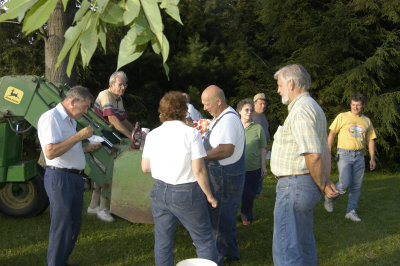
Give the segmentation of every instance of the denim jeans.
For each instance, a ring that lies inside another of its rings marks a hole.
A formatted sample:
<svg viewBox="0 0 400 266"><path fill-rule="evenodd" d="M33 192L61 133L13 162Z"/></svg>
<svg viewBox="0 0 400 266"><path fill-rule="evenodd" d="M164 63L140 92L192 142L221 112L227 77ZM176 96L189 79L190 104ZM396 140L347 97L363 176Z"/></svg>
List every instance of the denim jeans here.
<svg viewBox="0 0 400 266"><path fill-rule="evenodd" d="M245 150L244 150L240 159L234 163L229 165L220 165L218 160L205 160L211 190L218 203L217 209L209 207L211 222L214 232L218 254L218 265L222 266L224 258L226 257L230 259L239 259L240 257L239 250L236 239L236 228L237 218L236 218L240 205L245 178ZM212 149L209 140L213 126L206 134L203 143L204 146L207 152ZM214 126L223 117L221 116L214 124ZM233 112L228 112L224 114L232 113Z"/></svg>
<svg viewBox="0 0 400 266"><path fill-rule="evenodd" d="M224 256L230 259L239 259L240 257L239 250L236 239L236 231L237 215L240 205L245 178L244 163L244 156L242 156L243 160L243 167L242 164L242 159L231 165L225 166L221 166L218 161L207 161L206 164L209 177L211 190L214 196L218 201L218 208L209 208L211 221L214 232L218 254L218 265L223 265Z"/></svg>
<svg viewBox="0 0 400 266"><path fill-rule="evenodd" d="M155 255L155 263L159 266L174 266L174 257L173 253L174 245L174 237L178 220L187 229L194 243L198 257L211 260L217 262L217 251L214 237L208 212L208 203L205 196L197 182L177 185L171 185L156 179L150 195L155 228L154 232L155 240L155 245L154 249Z"/></svg>
<svg viewBox="0 0 400 266"><path fill-rule="evenodd" d="M336 185L337 189L339 190L339 194L344 194L349 187L349 196L348 201L347 212L358 209L358 202L361 192L361 188L364 176L365 168L365 162L364 157L363 150L350 150L338 149L337 154L339 155L339 159L337 163L338 167L339 175L339 181Z"/></svg>
<svg viewBox="0 0 400 266"><path fill-rule="evenodd" d="M273 260L275 266L299 265L304 266L318 265L316 246L313 230L313 222L314 208L321 198L321 194L317 186L311 176L308 174L306 175L292 176L279 179L276 188L276 199L274 213L273 252Z"/></svg>
<svg viewBox="0 0 400 266"><path fill-rule="evenodd" d="M80 175L70 173L51 169L46 169L44 180L45 189L49 199L50 205L50 219L49 242L47 256L47 266L64 266L67 262L69 256L72 252L80 230L83 202L84 181Z"/></svg>
<svg viewBox="0 0 400 266"><path fill-rule="evenodd" d="M242 197L241 216L242 221L252 221L253 219L253 206L254 200L256 196L257 190L262 179L261 174L261 169L256 169L258 170L250 171L246 171L245 177L245 181L243 191Z"/></svg>

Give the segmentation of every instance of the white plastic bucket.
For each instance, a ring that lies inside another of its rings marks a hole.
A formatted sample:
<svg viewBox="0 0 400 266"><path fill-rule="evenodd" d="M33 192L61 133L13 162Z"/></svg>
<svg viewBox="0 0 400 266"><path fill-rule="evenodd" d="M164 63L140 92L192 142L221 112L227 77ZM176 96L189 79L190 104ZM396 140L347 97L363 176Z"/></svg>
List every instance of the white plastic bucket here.
<svg viewBox="0 0 400 266"><path fill-rule="evenodd" d="M217 264L216 263L212 261L207 259L197 258L191 258L193 259L188 259L181 261L176 264L176 266L217 266Z"/></svg>

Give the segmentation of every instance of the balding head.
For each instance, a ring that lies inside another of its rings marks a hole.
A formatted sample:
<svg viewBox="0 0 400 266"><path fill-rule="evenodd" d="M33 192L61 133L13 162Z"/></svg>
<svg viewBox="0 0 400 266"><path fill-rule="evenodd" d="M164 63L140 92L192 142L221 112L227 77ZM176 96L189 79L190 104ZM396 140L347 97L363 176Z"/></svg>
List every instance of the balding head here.
<svg viewBox="0 0 400 266"><path fill-rule="evenodd" d="M202 96L202 98L204 94L206 96L210 99L219 99L224 102L225 102L225 96L223 90L218 87L219 86L214 85L210 85L203 91Z"/></svg>
<svg viewBox="0 0 400 266"><path fill-rule="evenodd" d="M210 113L213 117L218 117L222 112L224 110L228 107L226 103L225 96L223 90L218 87L219 86L213 85L209 85L203 92L201 96L202 102L204 106L204 108L203 109Z"/></svg>

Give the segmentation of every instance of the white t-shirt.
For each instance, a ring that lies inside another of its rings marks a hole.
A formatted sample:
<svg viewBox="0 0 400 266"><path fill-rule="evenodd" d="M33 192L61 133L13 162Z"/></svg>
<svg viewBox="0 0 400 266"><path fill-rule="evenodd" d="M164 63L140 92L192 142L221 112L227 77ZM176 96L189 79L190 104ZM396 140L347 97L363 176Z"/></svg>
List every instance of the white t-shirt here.
<svg viewBox="0 0 400 266"><path fill-rule="evenodd" d="M58 103L56 107L42 114L38 122L38 129L37 131L39 140L43 151L47 144L56 144L62 142L76 133L76 126L77 124L75 120L69 117L61 103ZM78 142L68 151L52 160L49 160L44 152L46 164L48 166L52 166L62 168L74 169L81 170L85 168L85 158L81 142Z"/></svg>
<svg viewBox="0 0 400 266"><path fill-rule="evenodd" d="M200 113L192 104L188 103L187 105L188 109L188 113L187 111L186 117L191 117L191 118L193 121L203 119L202 115Z"/></svg>
<svg viewBox="0 0 400 266"><path fill-rule="evenodd" d="M173 120L175 121L166 121L159 127L153 130L146 136L146 140L143 151L142 157L150 160L151 172L152 177L172 185L196 182L196 180L191 167L192 160L202 158L206 156L206 152L203 146L200 133L194 128L188 126L181 121Z"/></svg>
<svg viewBox="0 0 400 266"><path fill-rule="evenodd" d="M218 161L222 165L229 165L234 163L238 161L241 157L243 152L245 141L245 134L243 126L237 113L232 107L228 106L219 116L220 117L224 115L216 124L214 128L213 125L218 118L214 118L210 124L209 129L213 128L212 129L210 137L210 144L212 148L215 148L221 144L234 144L234 153L229 157ZM229 113L225 115L223 114L229 111L235 113Z"/></svg>

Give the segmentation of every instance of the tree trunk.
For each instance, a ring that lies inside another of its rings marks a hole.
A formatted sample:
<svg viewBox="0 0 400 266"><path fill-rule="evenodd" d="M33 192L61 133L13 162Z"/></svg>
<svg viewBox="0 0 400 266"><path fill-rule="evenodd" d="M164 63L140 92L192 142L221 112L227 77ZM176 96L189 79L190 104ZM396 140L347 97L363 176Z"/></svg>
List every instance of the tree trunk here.
<svg viewBox="0 0 400 266"><path fill-rule="evenodd" d="M47 79L54 83L58 83L62 84L66 83L71 86L75 85L76 81L76 73L75 66L72 70L70 78L67 76L66 71L68 63L68 56L66 56L62 63L61 63L57 69L55 67L59 53L63 47L64 41L64 36L65 32L72 23L73 19L76 9L75 1L69 1L68 6L65 12L63 7L62 0L58 0L57 6L56 7L52 14L51 14L47 23L47 36L45 39L45 75Z"/></svg>

